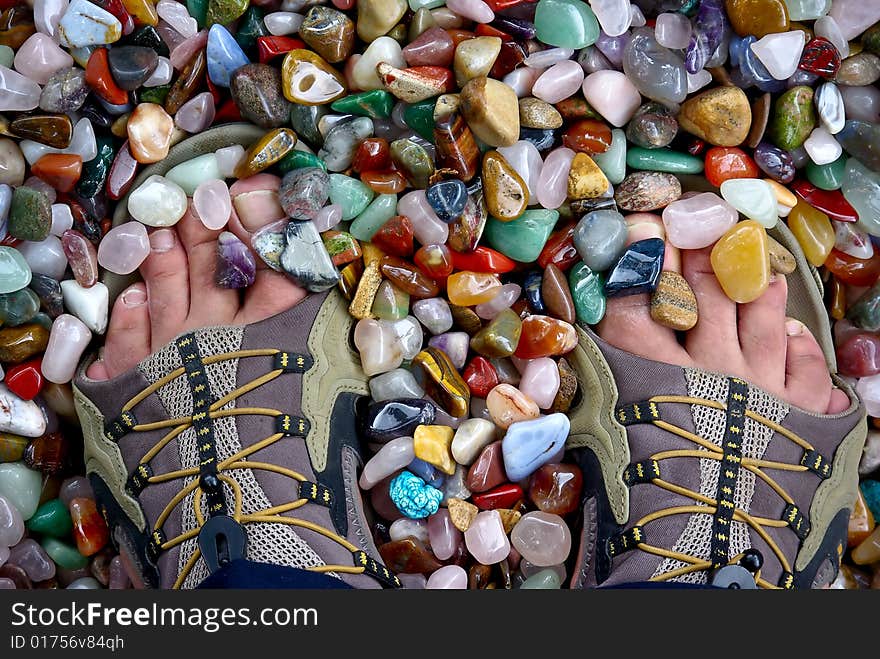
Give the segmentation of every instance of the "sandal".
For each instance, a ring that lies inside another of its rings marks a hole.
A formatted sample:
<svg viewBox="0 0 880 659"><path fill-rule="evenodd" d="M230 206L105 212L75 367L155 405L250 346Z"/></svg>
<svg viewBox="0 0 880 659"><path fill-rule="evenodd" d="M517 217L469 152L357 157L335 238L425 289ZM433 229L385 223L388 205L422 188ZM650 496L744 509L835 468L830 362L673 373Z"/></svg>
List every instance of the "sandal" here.
<svg viewBox="0 0 880 659"><path fill-rule="evenodd" d="M583 401L571 411L571 434L568 444L584 470L585 487L581 544L574 568L572 587L608 587L653 582L744 588L818 588L834 581L846 544L847 528L858 485L857 467L867 431L865 410L852 388L837 377L833 344L817 271L808 265L792 234L780 223L770 234L796 256L798 267L789 277L788 315L805 323L823 349L835 385L850 397L850 408L840 414L824 415L802 410L738 378L648 360L613 347L590 330L579 328L580 344L569 358L579 375Z"/></svg>
<svg viewBox="0 0 880 659"><path fill-rule="evenodd" d="M91 360L81 365L73 389L84 435L86 468L115 545L139 581L135 587L194 588L223 566L238 561L283 566L336 576L342 584L358 588L399 587L400 580L379 562L356 482L360 456L355 425L359 403L368 392L367 379L349 339L353 322L342 296L335 291L311 295L288 311L253 325L210 327L180 335L131 370L108 381L93 381L85 375ZM241 124L212 129L178 144L163 162L144 169L134 186L152 174L163 174L175 164L232 144L249 145L264 133L257 127ZM114 299L133 279L108 274L106 282ZM115 225L128 220L123 199L114 218Z"/></svg>

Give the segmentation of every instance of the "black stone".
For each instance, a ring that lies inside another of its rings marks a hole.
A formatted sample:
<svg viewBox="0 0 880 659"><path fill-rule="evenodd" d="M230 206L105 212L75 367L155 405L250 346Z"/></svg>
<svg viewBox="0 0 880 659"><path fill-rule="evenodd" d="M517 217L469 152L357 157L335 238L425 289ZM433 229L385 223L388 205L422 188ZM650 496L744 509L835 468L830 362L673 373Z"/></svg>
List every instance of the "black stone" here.
<svg viewBox="0 0 880 659"><path fill-rule="evenodd" d="M418 425L431 425L435 418L436 409L430 401L422 399L410 399L406 398L377 402L369 405L361 421L360 427L364 441L383 444L396 438L411 436Z"/></svg>
<svg viewBox="0 0 880 659"><path fill-rule="evenodd" d="M533 313L538 314L545 314L547 310L542 295L543 272L539 269L533 269L526 273L523 280L523 290L528 304Z"/></svg>
<svg viewBox="0 0 880 659"><path fill-rule="evenodd" d="M144 46L152 49L160 56L169 57L169 49L154 27L148 25L132 32L128 37L124 39L125 43L138 46Z"/></svg>
<svg viewBox="0 0 880 659"><path fill-rule="evenodd" d="M656 288L661 272L664 258L665 242L657 237L636 242L629 246L608 274L604 289L607 297L632 295L653 292Z"/></svg>

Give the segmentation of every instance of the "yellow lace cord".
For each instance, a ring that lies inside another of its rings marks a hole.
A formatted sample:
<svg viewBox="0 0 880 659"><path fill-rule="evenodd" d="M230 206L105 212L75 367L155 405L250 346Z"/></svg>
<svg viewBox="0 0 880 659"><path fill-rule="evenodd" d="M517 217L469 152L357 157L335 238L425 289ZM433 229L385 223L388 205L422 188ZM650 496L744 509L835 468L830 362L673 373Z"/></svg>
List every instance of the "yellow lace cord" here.
<svg viewBox="0 0 880 659"><path fill-rule="evenodd" d="M692 499L701 505L683 506L661 509L644 516L634 524L640 527L664 517L681 514L715 514L718 504L717 500L660 478L654 478L650 482L664 490ZM679 449L663 451L651 455L649 459L659 462L665 459L680 458L714 459L720 462L724 458L720 447L697 435L664 420L652 420L653 425L694 443L704 450ZM687 554L640 542L634 546L647 553L682 562L686 565L652 577L650 581L665 581L690 573L712 569L712 562ZM767 532L767 528L782 528L788 526L785 521L753 516L736 507L732 518L745 524L764 540L776 557L785 572L791 572L791 567L778 545ZM793 499L764 469L771 469L799 472L808 471L807 466L742 457L741 466L762 480L788 504L794 505ZM773 421L750 410L746 410L746 417L767 427L796 444L806 451L813 450L813 446L801 437ZM669 403L703 406L727 412L726 405L712 400L683 396L656 396L647 401L654 404ZM780 589L774 585L761 578L760 571L755 575L757 586L768 589ZM736 563L741 556L736 556L729 563Z"/></svg>
<svg viewBox="0 0 880 659"><path fill-rule="evenodd" d="M280 523L306 529L335 541L354 554L359 548L334 532L312 522L282 515L308 503L310 499L302 498L247 515L241 513L242 498L240 487L228 473L241 469L259 469L283 475L301 483L307 480L301 473L273 464L246 460L250 456L286 437L283 433L276 433L225 459L217 464L218 478L232 489L234 496L234 511L230 516L242 525L253 523ZM205 520L201 510L202 492L198 482L199 468L188 468L150 476L146 483L153 484L188 478L194 479L182 487L170 500L158 517L154 525L154 531L161 529L173 511L189 494L194 493L194 510L198 527L162 542L159 548L165 551L197 536ZM248 415L279 416L284 412L269 408L244 408L220 409L229 403L282 375L283 369L276 369L236 389L212 404L207 414L211 419ZM140 465L148 463L166 446L192 425L193 417L179 417L157 422L138 424L131 428L131 432L144 432L168 428L168 432L139 460ZM185 368L176 369L138 393L122 407L122 412L129 411L176 378L185 375ZM273 356L282 352L274 348L228 352L204 358L201 362L206 365L234 359ZM309 571L359 574L365 571L364 566L322 565L306 567ZM197 546L172 587L178 590L201 556L200 550Z"/></svg>

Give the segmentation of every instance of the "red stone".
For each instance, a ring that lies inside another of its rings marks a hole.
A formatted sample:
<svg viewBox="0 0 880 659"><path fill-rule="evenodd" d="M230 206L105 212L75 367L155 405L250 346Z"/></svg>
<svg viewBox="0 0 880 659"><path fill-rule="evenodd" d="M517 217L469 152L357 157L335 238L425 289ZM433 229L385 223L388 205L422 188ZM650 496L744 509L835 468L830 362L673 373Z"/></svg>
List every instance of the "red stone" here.
<svg viewBox="0 0 880 659"><path fill-rule="evenodd" d="M574 122L565 132L562 138L563 145L577 152L583 152L589 155L599 154L603 153L610 147L612 138L611 129L603 122L593 119L585 119Z"/></svg>
<svg viewBox="0 0 880 659"><path fill-rule="evenodd" d="M485 492L504 483L507 479L502 456L502 441L496 441L484 447L469 468L465 481L465 486L473 492Z"/></svg>
<svg viewBox="0 0 880 659"><path fill-rule="evenodd" d="M851 337L838 347L836 351L839 372L841 375L860 378L880 374L880 337L870 333L860 333Z"/></svg>
<svg viewBox="0 0 880 659"><path fill-rule="evenodd" d="M6 373L4 382L9 389L11 391L20 398L24 400L31 400L39 394L43 387L44 383L44 379L41 372L41 358L36 358L8 368Z"/></svg>
<svg viewBox="0 0 880 659"><path fill-rule="evenodd" d="M227 99L217 110L213 123L215 125L226 123L239 122L243 120L238 107L234 100L235 99Z"/></svg>
<svg viewBox="0 0 880 659"><path fill-rule="evenodd" d="M705 141L698 138L692 138L687 144L686 148L687 152L694 156L698 156L704 153L708 144Z"/></svg>
<svg viewBox="0 0 880 659"><path fill-rule="evenodd" d="M453 272L453 265L449 248L445 245L434 244L422 246L415 254L414 259L415 264L427 275L439 281L444 280Z"/></svg>
<svg viewBox="0 0 880 659"><path fill-rule="evenodd" d="M407 187L407 180L401 173L395 170L388 170L384 171L365 171L360 176L362 182L370 187L376 194L396 194L401 192Z"/></svg>
<svg viewBox="0 0 880 659"><path fill-rule="evenodd" d="M70 154L50 153L39 158L32 167L30 172L60 192L71 192L81 176L82 168L82 159L80 155Z"/></svg>
<svg viewBox="0 0 880 659"><path fill-rule="evenodd" d="M212 94L212 97L216 106L220 104L223 99L223 93L211 80L208 75L205 80L207 84L208 91Z"/></svg>
<svg viewBox="0 0 880 659"><path fill-rule="evenodd" d="M499 384L498 376L495 368L487 358L480 356L475 356L466 366L462 375L465 382L468 386L472 396L484 399L493 388Z"/></svg>
<svg viewBox="0 0 880 659"><path fill-rule="evenodd" d="M880 276L880 251L876 251L870 259L859 259L833 248L824 265L832 274L846 284L857 286L872 286Z"/></svg>
<svg viewBox="0 0 880 659"><path fill-rule="evenodd" d="M815 37L807 43L803 51L798 68L805 71L827 78L835 78L841 64L841 57L837 48L827 39L823 37Z"/></svg>
<svg viewBox="0 0 880 659"><path fill-rule="evenodd" d="M124 196L130 189L137 173L138 163L131 154L127 140L118 151L111 166L106 184L106 189L108 197L113 200L117 200Z"/></svg>
<svg viewBox="0 0 880 659"><path fill-rule="evenodd" d="M492 10L496 12L529 2L533 2L535 0L486 0L487 3Z"/></svg>
<svg viewBox="0 0 880 659"><path fill-rule="evenodd" d="M705 177L712 185L719 187L724 181L739 178L759 178L760 171L754 160L741 149L734 147L713 147L706 151L705 160Z"/></svg>
<svg viewBox="0 0 880 659"><path fill-rule="evenodd" d="M24 451L23 460L28 467L49 475L61 473L68 470L71 466L70 441L59 432L46 434L30 441Z"/></svg>
<svg viewBox="0 0 880 659"><path fill-rule="evenodd" d="M292 50L302 49L306 47L304 43L298 39L285 36L262 36L257 38L257 46L259 62L266 63L275 58Z"/></svg>
<svg viewBox="0 0 880 659"><path fill-rule="evenodd" d="M368 138L361 143L356 150L352 165L353 170L359 174L365 172L387 170L392 166L390 154L390 148L388 142L383 138L374 138Z"/></svg>
<svg viewBox="0 0 880 659"><path fill-rule="evenodd" d="M475 36L488 36L501 38L503 42L513 41L513 37L509 34L487 24L479 24L475 30Z"/></svg>
<svg viewBox="0 0 880 659"><path fill-rule="evenodd" d="M465 253L452 251L453 268L458 271L468 271L501 274L509 272L516 268L516 262L497 251L488 247L480 246L472 252Z"/></svg>
<svg viewBox="0 0 880 659"><path fill-rule="evenodd" d="M840 190L822 190L804 180L797 180L790 184L790 189L812 206L828 215L832 219L845 222L857 222L859 218L857 212L845 198Z"/></svg>
<svg viewBox="0 0 880 659"><path fill-rule="evenodd" d="M373 236L370 241L387 254L404 258L412 256L414 248L413 239L413 228L408 216L397 215L388 220Z"/></svg>
<svg viewBox="0 0 880 659"><path fill-rule="evenodd" d="M537 508L543 512L560 515L571 513L579 508L583 481L582 470L578 467L565 464L550 463L542 466L530 476L529 497Z"/></svg>
<svg viewBox="0 0 880 659"><path fill-rule="evenodd" d="M516 41L510 40L502 41L501 49L490 71L490 77L499 79L511 72L521 65L528 55L523 45Z"/></svg>
<svg viewBox="0 0 880 659"><path fill-rule="evenodd" d="M92 556L105 547L109 540L109 532L103 517L99 514L94 499L78 497L71 500L69 505L71 517L73 524L73 535L79 552L84 556Z"/></svg>
<svg viewBox="0 0 880 659"><path fill-rule="evenodd" d="M107 49L102 47L94 51L89 57L85 70L85 80L94 93L107 102L114 105L125 105L128 101L128 93L117 85L111 73Z"/></svg>
<svg viewBox="0 0 880 659"><path fill-rule="evenodd" d="M481 510L506 509L511 509L523 496L523 490L519 485L507 483L499 486L493 489L483 493L474 495L470 501Z"/></svg>
<svg viewBox="0 0 880 659"><path fill-rule="evenodd" d="M553 232L548 239L538 258L538 264L545 269L551 262L563 271L567 270L581 259L573 244L573 236L577 223L571 223Z"/></svg>
<svg viewBox="0 0 880 659"><path fill-rule="evenodd" d="M474 32L466 30L452 28L454 29L446 29L447 33L453 41L456 47L460 43L464 41L475 37Z"/></svg>

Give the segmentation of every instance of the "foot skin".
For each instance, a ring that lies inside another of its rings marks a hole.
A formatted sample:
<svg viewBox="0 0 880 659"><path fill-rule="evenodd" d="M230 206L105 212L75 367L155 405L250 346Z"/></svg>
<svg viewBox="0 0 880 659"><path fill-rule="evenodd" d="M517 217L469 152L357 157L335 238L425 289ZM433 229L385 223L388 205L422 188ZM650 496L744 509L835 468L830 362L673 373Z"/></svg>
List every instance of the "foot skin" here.
<svg viewBox="0 0 880 659"><path fill-rule="evenodd" d="M776 277L761 298L747 304L737 305L724 294L713 272L708 249L682 252L682 273L695 293L698 302L699 320L696 326L686 334L683 346L678 342L675 332L654 322L650 316L648 295L641 295L610 299L605 316L598 329L599 335L614 346L646 358L678 365L725 373L742 378L796 406L812 412L834 414L846 410L850 403L847 395L833 386L821 348L810 332L800 321L786 317L787 283L783 275Z"/></svg>
<svg viewBox="0 0 880 659"><path fill-rule="evenodd" d="M88 368L87 376L95 380L106 380L124 373L182 332L214 325L240 325L258 322L291 308L306 296L306 292L283 274L269 269L259 258L255 283L244 292L216 287L214 281L217 253L217 239L221 232L207 229L190 209L174 228L152 230L150 235L152 251L140 268L143 282L132 285L118 297L112 311L101 357ZM250 235L233 212L228 229L249 245Z"/></svg>

